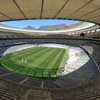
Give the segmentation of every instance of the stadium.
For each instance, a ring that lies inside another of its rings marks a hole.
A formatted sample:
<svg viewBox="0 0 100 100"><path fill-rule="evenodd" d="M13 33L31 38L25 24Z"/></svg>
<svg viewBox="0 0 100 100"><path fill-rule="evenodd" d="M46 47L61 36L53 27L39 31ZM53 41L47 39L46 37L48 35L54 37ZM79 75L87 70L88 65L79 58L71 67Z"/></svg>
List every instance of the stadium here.
<svg viewBox="0 0 100 100"><path fill-rule="evenodd" d="M11 21L23 20L36 19L61 19L65 20L67 19L74 20L78 20L81 22L74 24L70 25L66 25L62 24L60 25L42 26L37 29L18 28L0 24L0 100L100 100L100 14L99 16L100 10L100 1L98 0L51 0L29 0L31 1L25 0L5 0L0 0L0 22Z"/></svg>

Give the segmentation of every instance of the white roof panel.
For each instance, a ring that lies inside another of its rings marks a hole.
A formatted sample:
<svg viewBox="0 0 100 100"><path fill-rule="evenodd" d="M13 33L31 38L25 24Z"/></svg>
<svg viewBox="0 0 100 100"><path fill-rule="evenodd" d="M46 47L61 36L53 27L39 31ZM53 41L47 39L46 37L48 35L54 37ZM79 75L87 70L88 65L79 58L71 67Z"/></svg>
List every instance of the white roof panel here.
<svg viewBox="0 0 100 100"><path fill-rule="evenodd" d="M0 21L11 20L24 19L41 18L56 18L77 19L81 20L92 21L98 23L100 23L100 0L0 0Z"/></svg>

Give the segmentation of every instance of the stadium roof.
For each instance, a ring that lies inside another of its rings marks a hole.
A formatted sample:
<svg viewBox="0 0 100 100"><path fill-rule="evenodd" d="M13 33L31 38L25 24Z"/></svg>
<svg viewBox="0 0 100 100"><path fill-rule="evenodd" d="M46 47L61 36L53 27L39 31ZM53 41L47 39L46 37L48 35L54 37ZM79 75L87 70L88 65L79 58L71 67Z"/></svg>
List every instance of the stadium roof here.
<svg viewBox="0 0 100 100"><path fill-rule="evenodd" d="M86 21L92 21L90 22L100 23L100 0L0 0L0 21L11 20L24 19L41 18L59 18L74 19L78 19Z"/></svg>

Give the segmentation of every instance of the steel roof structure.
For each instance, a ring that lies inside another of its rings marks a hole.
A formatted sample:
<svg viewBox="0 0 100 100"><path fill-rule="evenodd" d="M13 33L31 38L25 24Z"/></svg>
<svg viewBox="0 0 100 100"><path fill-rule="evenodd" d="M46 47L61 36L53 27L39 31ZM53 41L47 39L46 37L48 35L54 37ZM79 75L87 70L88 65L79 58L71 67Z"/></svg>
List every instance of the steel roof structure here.
<svg viewBox="0 0 100 100"><path fill-rule="evenodd" d="M94 22L100 24L100 0L0 0L0 21L14 20L27 19L32 19L37 18L41 19L46 18L51 18L55 19L56 18L69 19L73 19L87 21Z"/></svg>

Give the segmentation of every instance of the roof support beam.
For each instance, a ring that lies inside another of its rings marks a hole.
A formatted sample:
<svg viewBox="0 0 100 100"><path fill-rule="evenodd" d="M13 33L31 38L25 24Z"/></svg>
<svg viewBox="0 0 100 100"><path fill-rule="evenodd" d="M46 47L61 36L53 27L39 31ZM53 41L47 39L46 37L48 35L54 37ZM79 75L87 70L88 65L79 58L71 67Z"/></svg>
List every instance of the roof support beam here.
<svg viewBox="0 0 100 100"><path fill-rule="evenodd" d="M12 20L12 18L0 11L0 14Z"/></svg>
<svg viewBox="0 0 100 100"><path fill-rule="evenodd" d="M42 18L43 10L44 0L42 0L41 7L40 18L41 19Z"/></svg>
<svg viewBox="0 0 100 100"><path fill-rule="evenodd" d="M25 18L27 18L22 10L16 1L17 0L13 0L14 3L19 10L20 12L24 17Z"/></svg>
<svg viewBox="0 0 100 100"><path fill-rule="evenodd" d="M95 0L91 0L89 1L85 4L79 8L75 11L74 14L78 13L79 11L87 6L93 1ZM71 14L70 15L71 17L73 15L73 13Z"/></svg>
<svg viewBox="0 0 100 100"><path fill-rule="evenodd" d="M95 9L81 16L82 17L86 16L99 10L100 10L100 8L96 8L98 9Z"/></svg>
<svg viewBox="0 0 100 100"><path fill-rule="evenodd" d="M100 17L100 15L96 15L98 16L92 17L92 19L96 19L96 18Z"/></svg>
<svg viewBox="0 0 100 100"><path fill-rule="evenodd" d="M54 17L55 18L59 15L66 5L68 4L69 0L66 0L65 2L59 10Z"/></svg>

